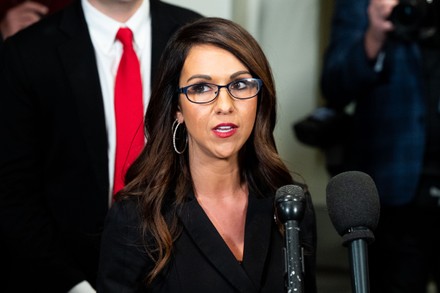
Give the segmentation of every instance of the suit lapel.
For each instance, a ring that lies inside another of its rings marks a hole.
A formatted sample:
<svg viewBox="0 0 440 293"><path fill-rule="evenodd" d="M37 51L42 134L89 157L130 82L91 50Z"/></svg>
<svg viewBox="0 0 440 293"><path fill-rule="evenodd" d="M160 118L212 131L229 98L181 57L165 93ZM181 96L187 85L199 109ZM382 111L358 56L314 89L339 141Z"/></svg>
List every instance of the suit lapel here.
<svg viewBox="0 0 440 293"><path fill-rule="evenodd" d="M170 17L166 10L163 12L163 5L160 1L150 0L150 4L152 24L152 42L151 69L151 78L153 83L153 81L156 73L158 69L158 65L162 52L164 49L169 38L173 33L176 29L177 25L175 21L172 17Z"/></svg>
<svg viewBox="0 0 440 293"><path fill-rule="evenodd" d="M258 199L253 196L249 196L248 210L247 212L245 236L245 245L243 261L243 266L249 276L257 287L259 287L263 276L263 272L266 264L270 244L274 218L273 217L273 198L266 198Z"/></svg>
<svg viewBox="0 0 440 293"><path fill-rule="evenodd" d="M74 101L72 101L78 112L80 123L79 127L82 128L91 159L93 163L99 184L100 188L105 189L103 194L108 194L108 175L107 140L104 109L99 77L96 62L94 50L82 10L80 4L81 0L76 2L78 3L65 10L60 25L60 30L67 35L66 41L59 46L59 50L60 58L65 70Z"/></svg>
<svg viewBox="0 0 440 293"><path fill-rule="evenodd" d="M181 220L187 233L205 256L212 264L224 277L230 283L241 292L257 292L256 288L243 269L237 261L234 256L196 200L193 199L185 203L179 214Z"/></svg>

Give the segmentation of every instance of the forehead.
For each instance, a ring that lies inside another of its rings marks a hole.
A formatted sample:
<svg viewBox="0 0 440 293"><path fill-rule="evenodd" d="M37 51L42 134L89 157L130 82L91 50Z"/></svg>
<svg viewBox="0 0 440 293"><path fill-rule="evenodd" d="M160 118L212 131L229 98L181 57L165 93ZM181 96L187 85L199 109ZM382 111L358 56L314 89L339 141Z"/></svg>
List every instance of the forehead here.
<svg viewBox="0 0 440 293"><path fill-rule="evenodd" d="M248 70L246 66L234 55L230 52L224 49L208 44L194 46L190 49L184 63L182 70L182 75L203 74L208 75L212 77L224 75L229 75L237 71Z"/></svg>

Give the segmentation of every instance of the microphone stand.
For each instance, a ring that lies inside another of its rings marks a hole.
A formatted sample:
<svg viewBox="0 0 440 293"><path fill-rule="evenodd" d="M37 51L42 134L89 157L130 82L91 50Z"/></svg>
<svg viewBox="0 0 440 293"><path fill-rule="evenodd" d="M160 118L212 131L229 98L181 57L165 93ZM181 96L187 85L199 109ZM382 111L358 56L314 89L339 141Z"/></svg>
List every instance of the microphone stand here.
<svg viewBox="0 0 440 293"><path fill-rule="evenodd" d="M343 236L344 245L348 246L351 278L352 292L355 293L370 293L369 283L368 260L368 251L367 247L368 243L373 241L374 237L370 230L362 227L355 228L351 228L347 234Z"/></svg>

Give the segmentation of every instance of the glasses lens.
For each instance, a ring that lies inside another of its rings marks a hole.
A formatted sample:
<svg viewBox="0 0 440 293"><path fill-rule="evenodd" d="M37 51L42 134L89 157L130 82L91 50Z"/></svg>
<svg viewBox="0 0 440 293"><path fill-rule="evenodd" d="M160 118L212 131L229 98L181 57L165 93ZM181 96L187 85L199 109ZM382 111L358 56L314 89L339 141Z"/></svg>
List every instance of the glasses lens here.
<svg viewBox="0 0 440 293"><path fill-rule="evenodd" d="M261 80L253 78L249 78L247 79L243 79L231 82L227 85L223 86L207 83L202 83L191 85L187 87L181 89L181 92L184 92L189 100L193 102L202 104L211 102L217 97L219 90L223 87L227 87L228 91L230 95L237 99L248 99L256 96L259 92L261 88Z"/></svg>
<svg viewBox="0 0 440 293"><path fill-rule="evenodd" d="M229 85L228 89L232 96L239 99L246 99L251 98L257 95L260 89L260 85L259 80L251 78L247 79L238 80L233 82Z"/></svg>
<svg viewBox="0 0 440 293"><path fill-rule="evenodd" d="M208 102L214 99L216 96L217 87L215 85L207 84L194 84L196 85L189 86L187 89L187 95L190 100L197 103L201 103Z"/></svg>

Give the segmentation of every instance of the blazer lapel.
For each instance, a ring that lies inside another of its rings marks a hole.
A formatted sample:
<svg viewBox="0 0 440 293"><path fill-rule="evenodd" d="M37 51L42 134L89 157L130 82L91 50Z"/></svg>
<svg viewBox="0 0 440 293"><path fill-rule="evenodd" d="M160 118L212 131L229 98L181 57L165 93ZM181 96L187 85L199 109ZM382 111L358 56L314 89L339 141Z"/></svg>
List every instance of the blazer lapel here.
<svg viewBox="0 0 440 293"><path fill-rule="evenodd" d="M108 194L108 175L107 140L104 109L99 77L97 69L94 50L82 10L80 3L78 0L76 4L64 10L64 14L60 24L60 28L67 36L66 41L59 46L59 52L61 61L65 69L66 75L70 85L70 89L74 98L73 104L77 109L80 121L80 126L83 130L84 135L90 154L90 158L94 165L98 181L101 188L105 189L103 194Z"/></svg>
<svg viewBox="0 0 440 293"><path fill-rule="evenodd" d="M170 17L166 10L163 10L163 5L160 1L150 0L151 19L152 25L152 40L151 67L151 79L153 83L155 75L157 71L158 64L162 53L166 45L169 38L173 33L176 29L178 25L172 17Z"/></svg>
<svg viewBox="0 0 440 293"><path fill-rule="evenodd" d="M245 245L243 261L243 266L255 285L259 287L261 283L270 245L272 231L274 222L273 198L265 198L259 199L250 195L249 199L246 223L245 238Z"/></svg>
<svg viewBox="0 0 440 293"><path fill-rule="evenodd" d="M241 292L257 292L256 287L243 269L237 261L203 210L195 199L193 199L185 203L179 215L186 231L206 257L212 264L231 284Z"/></svg>

